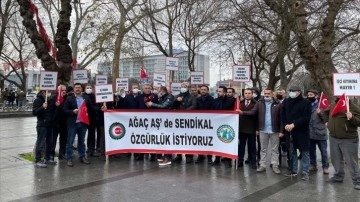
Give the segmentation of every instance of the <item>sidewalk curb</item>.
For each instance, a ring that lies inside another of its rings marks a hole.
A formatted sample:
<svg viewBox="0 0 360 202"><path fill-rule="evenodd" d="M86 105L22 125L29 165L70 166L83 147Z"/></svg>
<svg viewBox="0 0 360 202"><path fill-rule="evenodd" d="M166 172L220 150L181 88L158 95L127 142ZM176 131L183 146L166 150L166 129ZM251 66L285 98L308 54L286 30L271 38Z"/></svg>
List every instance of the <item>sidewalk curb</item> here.
<svg viewBox="0 0 360 202"><path fill-rule="evenodd" d="M21 112L0 112L0 119L3 118L14 118L29 117L33 117L32 112L30 111L23 111Z"/></svg>

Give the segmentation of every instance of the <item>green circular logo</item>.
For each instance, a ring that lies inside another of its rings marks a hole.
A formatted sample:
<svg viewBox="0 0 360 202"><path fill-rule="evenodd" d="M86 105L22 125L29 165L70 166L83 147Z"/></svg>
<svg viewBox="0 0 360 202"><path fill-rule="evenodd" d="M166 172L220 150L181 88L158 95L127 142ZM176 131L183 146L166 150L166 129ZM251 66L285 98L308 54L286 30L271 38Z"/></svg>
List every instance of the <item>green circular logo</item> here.
<svg viewBox="0 0 360 202"><path fill-rule="evenodd" d="M229 125L221 125L217 130L217 135L220 140L225 143L229 143L233 141L235 137L235 132L233 128Z"/></svg>
<svg viewBox="0 0 360 202"><path fill-rule="evenodd" d="M118 140L124 137L126 132L126 130L123 124L116 122L112 124L111 125L109 128L109 133L111 138L117 140Z"/></svg>

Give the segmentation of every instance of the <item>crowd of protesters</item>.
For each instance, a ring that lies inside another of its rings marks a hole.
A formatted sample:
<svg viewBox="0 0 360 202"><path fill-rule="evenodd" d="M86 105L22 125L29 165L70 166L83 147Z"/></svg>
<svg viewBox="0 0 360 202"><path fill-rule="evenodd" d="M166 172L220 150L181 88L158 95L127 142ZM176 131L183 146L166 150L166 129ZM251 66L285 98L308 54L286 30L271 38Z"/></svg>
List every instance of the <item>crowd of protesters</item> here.
<svg viewBox="0 0 360 202"><path fill-rule="evenodd" d="M25 92L21 90L20 91L8 90L6 87L1 93L0 100L0 104L2 104L2 109L6 107L18 107L19 109L25 105L26 100L26 96Z"/></svg>
<svg viewBox="0 0 360 202"><path fill-rule="evenodd" d="M297 86L291 86L287 92L283 89L274 90L267 88L261 92L257 87L244 89L237 100L235 89L222 86L218 86L216 99L210 95L208 86L191 86L187 83L181 83L180 94L173 96L169 87L161 87L153 90L151 84L143 84L140 89L139 84L132 84L129 92L119 89L114 95L114 103L100 104L95 103L93 86L76 83L73 87L60 85L57 91L47 94L43 91L39 92L33 104L33 113L37 118L36 167L45 167L56 164L55 150L59 136L58 160L66 160L68 167L74 166L73 157L73 144L76 134L78 139L77 150L80 163L89 164L88 156L97 157L104 157L105 153L104 126L104 111L108 109L134 109L153 110L160 109L183 110L234 110L234 106L238 104L239 122L239 138L237 166L242 167L247 164L253 169L260 173L268 170L268 166L276 175L281 173L281 159L285 154L287 162L286 176L296 176L298 172L298 161L301 161L301 179L305 181L309 180L309 174L318 170L316 155L316 145L320 150L323 174L328 175L329 171L328 140L330 135L330 158L336 173L328 181L335 183L343 182L344 175L344 162L348 163L355 190L360 190L360 174L358 160L359 139L357 129L360 124L360 109L350 101L349 111L344 111L335 115L330 115L335 106L335 102L327 109L323 110L319 108L319 91L311 89L305 92ZM186 164L200 164L206 162L213 166L219 166L222 162L227 167L233 167L231 159L201 155L196 156L187 154L185 158ZM160 166L166 166L183 161L183 155L161 154L149 154L149 161L158 161ZM143 154L134 154L134 161L143 161L147 155ZM90 123L82 122L81 117L86 112ZM44 145L46 145L45 162L41 157ZM86 103L87 111L81 110L81 106ZM266 164L270 155L270 165ZM245 147L248 155L245 160ZM85 145L86 133L88 138Z"/></svg>

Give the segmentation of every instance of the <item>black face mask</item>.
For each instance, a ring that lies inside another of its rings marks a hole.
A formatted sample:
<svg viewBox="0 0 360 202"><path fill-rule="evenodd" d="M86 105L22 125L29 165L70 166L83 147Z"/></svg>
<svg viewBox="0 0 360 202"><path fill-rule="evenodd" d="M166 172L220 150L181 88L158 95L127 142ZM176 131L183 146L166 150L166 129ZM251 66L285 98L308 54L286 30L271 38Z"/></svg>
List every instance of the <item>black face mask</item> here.
<svg viewBox="0 0 360 202"><path fill-rule="evenodd" d="M308 100L313 103L314 102L316 101L316 98L314 97L307 97Z"/></svg>
<svg viewBox="0 0 360 202"><path fill-rule="evenodd" d="M283 95L276 95L277 99L282 100L283 99Z"/></svg>

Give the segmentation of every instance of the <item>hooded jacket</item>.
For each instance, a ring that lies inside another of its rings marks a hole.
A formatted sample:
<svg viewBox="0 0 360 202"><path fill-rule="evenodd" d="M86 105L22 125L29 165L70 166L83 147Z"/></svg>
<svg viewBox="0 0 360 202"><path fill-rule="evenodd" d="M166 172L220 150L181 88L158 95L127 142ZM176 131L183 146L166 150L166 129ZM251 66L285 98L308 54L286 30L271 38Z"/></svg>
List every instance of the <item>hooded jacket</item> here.
<svg viewBox="0 0 360 202"><path fill-rule="evenodd" d="M34 100L33 105L32 114L37 117L37 127L51 127L53 123L54 114L55 110L55 100L50 98L48 99L47 104L48 102L48 106L45 110L45 108L43 108L43 103L45 103L45 98L42 93L41 90L37 95L36 99Z"/></svg>

